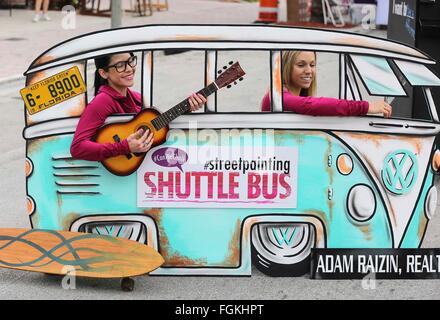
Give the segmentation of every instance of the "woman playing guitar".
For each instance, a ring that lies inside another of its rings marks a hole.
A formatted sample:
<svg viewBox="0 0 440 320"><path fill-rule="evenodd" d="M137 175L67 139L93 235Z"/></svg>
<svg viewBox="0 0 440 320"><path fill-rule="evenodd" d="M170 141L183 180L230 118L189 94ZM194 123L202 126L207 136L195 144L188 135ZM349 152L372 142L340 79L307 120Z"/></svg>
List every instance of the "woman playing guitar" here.
<svg viewBox="0 0 440 320"><path fill-rule="evenodd" d="M140 93L129 89L134 83L134 78L136 70L137 58L133 53L122 53L120 54L108 55L100 57L95 60L96 69L95 74L95 97L86 107L79 121L70 150L72 157L79 159L94 161L102 161L109 158L134 153L145 153L151 148L153 141L153 133L148 130L140 129L130 135L125 139L119 141L103 143L99 143L92 140L98 130L104 123L107 117L113 114L130 113L140 113L142 104ZM188 99L190 107L190 111L196 111L206 103L206 99L203 95L194 93Z"/></svg>

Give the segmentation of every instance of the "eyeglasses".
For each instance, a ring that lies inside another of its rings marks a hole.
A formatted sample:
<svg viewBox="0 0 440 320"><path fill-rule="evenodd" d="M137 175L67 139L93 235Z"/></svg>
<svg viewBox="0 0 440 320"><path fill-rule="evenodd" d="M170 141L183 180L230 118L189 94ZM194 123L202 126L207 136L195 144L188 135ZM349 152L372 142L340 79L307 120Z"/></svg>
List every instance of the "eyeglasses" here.
<svg viewBox="0 0 440 320"><path fill-rule="evenodd" d="M106 69L108 69L113 67L115 68L117 72L121 73L126 71L127 65L128 65L133 68L136 67L137 63L137 58L136 56L132 56L126 61L121 61L113 65L107 66Z"/></svg>

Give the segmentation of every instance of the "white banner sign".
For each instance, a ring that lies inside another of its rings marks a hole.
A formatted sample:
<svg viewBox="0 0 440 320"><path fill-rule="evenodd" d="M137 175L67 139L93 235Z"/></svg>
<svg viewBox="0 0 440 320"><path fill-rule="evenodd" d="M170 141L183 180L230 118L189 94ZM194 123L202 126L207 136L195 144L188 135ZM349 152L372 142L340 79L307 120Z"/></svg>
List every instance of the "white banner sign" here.
<svg viewBox="0 0 440 320"><path fill-rule="evenodd" d="M137 207L172 207L223 208L295 208L297 204L297 180L298 150L294 147L272 147L270 155L257 154L250 148L246 150L240 149L236 152L231 148L219 148L228 152L218 151L219 147L205 147L203 154L198 153L196 148L189 148L185 146L158 146L149 151L144 161L137 171Z"/></svg>

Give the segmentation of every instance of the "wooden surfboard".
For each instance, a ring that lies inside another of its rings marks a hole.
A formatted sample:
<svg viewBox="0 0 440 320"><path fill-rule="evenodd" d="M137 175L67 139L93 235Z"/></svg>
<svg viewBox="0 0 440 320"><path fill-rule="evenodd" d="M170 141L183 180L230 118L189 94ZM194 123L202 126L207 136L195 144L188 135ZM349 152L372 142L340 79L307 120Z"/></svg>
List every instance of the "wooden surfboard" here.
<svg viewBox="0 0 440 320"><path fill-rule="evenodd" d="M64 275L69 271L71 275L81 277L104 278L123 278L147 274L161 266L165 261L158 252L149 246L133 241L114 237L85 233L32 229L8 229L0 228L0 267L59 275Z"/></svg>

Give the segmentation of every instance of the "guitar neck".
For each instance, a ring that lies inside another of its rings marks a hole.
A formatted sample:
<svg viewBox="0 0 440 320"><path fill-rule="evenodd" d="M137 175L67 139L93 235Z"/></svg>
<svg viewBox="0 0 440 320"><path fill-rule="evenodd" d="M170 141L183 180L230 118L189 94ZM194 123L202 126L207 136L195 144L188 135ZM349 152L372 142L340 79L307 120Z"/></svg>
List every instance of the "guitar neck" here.
<svg viewBox="0 0 440 320"><path fill-rule="evenodd" d="M190 105L188 99L186 99L181 102L167 111L163 113L152 121L152 123L157 130L161 130L160 129L166 126L172 121L181 115L189 111L190 109ZM207 97L218 90L217 86L214 82L209 85L196 93L201 93L204 97Z"/></svg>

